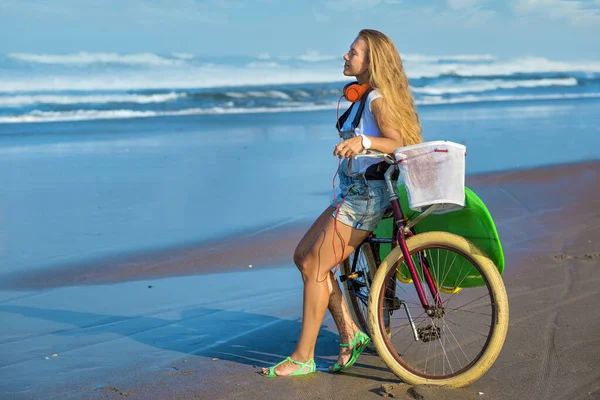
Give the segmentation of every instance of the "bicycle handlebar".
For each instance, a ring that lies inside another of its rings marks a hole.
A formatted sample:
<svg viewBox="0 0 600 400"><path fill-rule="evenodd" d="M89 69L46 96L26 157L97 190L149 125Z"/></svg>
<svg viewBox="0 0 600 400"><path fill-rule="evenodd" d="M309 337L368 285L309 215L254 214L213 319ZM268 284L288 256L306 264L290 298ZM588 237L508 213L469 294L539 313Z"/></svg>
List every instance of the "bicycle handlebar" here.
<svg viewBox="0 0 600 400"><path fill-rule="evenodd" d="M368 150L353 156L356 158L381 158L389 164L396 164L396 161L392 155L375 150Z"/></svg>
<svg viewBox="0 0 600 400"><path fill-rule="evenodd" d="M398 166L394 156L389 154L374 150L368 150L360 153L353 157L357 158L361 157L372 158L377 158L382 159L390 165L384 175L384 176L391 202L398 199L397 190L392 182L392 176L393 172L398 170ZM399 215L402 214L400 209L398 208Z"/></svg>

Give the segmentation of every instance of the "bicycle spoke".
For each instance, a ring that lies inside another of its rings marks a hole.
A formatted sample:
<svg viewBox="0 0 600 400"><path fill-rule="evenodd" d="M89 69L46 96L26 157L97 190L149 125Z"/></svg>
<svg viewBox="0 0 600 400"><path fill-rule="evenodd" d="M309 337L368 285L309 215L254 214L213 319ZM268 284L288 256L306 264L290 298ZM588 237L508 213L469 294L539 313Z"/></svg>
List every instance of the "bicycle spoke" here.
<svg viewBox="0 0 600 400"><path fill-rule="evenodd" d="M442 320L444 323L445 328L447 328L450 333L450 334L455 341L458 347L469 363L469 359L456 337L450 328L450 327L446 322L445 318L443 317L442 316ZM460 366L460 360L459 362L458 357L456 357L459 364Z"/></svg>
<svg viewBox="0 0 600 400"><path fill-rule="evenodd" d="M401 329L395 333L394 334L390 334L390 338L392 338L396 335L398 334L407 327L411 326L410 322L409 324L407 324ZM418 317L414 319L413 318L413 322L419 319L419 317L420 317L426 313L423 313ZM426 321L426 319L423 319L423 321ZM416 323L415 325L417 325Z"/></svg>
<svg viewBox="0 0 600 400"><path fill-rule="evenodd" d="M485 297L489 297L489 293L488 295L487 293L473 300L468 303L467 303L456 309L452 309L455 310L460 310L460 309L465 307L470 304L481 299ZM451 295L454 296L454 295L455 294Z"/></svg>
<svg viewBox="0 0 600 400"><path fill-rule="evenodd" d="M452 368L451 364L449 359L443 342L444 342L445 334L443 339L442 337L442 340L437 339L440 343L441 348L442 346L442 351L444 356L448 362L448 364L453 374L454 370ZM433 328L438 328L435 324L434 320L432 320L432 325L435 327ZM445 375L444 365L443 363L443 372Z"/></svg>
<svg viewBox="0 0 600 400"><path fill-rule="evenodd" d="M487 338L487 335L485 335L479 332L477 332L471 329L464 326L465 325L460 325L453 321L448 319L448 322L452 322L451 323L460 327L463 329L469 330L469 331L479 335L485 338ZM488 328L488 331L491 326L492 325L485 325L483 326Z"/></svg>
<svg viewBox="0 0 600 400"><path fill-rule="evenodd" d="M452 314L457 311L465 313L477 314L478 315L488 316L492 317L491 316L490 314L486 314L472 311L465 310L461 310L457 309L455 311L454 309L452 313L446 313L446 315L448 315ZM489 305L491 306L491 302Z"/></svg>

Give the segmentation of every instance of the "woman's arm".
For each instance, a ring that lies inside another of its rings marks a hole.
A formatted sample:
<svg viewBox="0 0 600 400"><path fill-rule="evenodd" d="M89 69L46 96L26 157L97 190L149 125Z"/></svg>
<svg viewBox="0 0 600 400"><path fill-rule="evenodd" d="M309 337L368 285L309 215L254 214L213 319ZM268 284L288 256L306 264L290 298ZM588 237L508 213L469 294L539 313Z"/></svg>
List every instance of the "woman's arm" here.
<svg viewBox="0 0 600 400"><path fill-rule="evenodd" d="M383 137L377 137L369 136L371 143L371 149L390 154L397 148L405 146L402 137L398 130L391 125L391 121L387 113L383 98L377 98L371 102L371 111L379 131ZM339 158L352 157L364 150L362 143L362 137L358 136L346 140L336 146L333 154Z"/></svg>
<svg viewBox="0 0 600 400"><path fill-rule="evenodd" d="M401 134L396 127L392 126L391 121L385 107L384 98L377 98L371 102L371 111L378 129L382 136L383 137L370 137L372 144L371 148L385 153L390 154L397 148L404 146L404 142Z"/></svg>

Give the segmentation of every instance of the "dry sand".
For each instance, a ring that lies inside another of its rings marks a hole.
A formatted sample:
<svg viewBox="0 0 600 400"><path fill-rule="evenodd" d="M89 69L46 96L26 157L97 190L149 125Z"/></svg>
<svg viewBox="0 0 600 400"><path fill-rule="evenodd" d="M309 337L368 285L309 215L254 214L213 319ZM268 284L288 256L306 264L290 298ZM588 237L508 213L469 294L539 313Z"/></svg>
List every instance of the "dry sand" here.
<svg viewBox="0 0 600 400"><path fill-rule="evenodd" d="M233 336L222 343L216 343L209 351L182 353L180 358L149 373L103 379L106 384L93 387L83 382L60 398L149 399L373 399L384 397L407 399L600 399L600 309L596 306L600 298L600 161L522 171L467 177L467 183L486 203L495 220L503 243L506 260L504 278L510 300L510 325L505 345L495 364L479 381L464 389L447 389L431 387L411 387L402 383L387 370L375 353L365 353L351 370L339 375L322 372L306 377L270 379L258 375L260 367L273 363L291 353L300 328L299 320L267 320L260 326L245 330L243 325L231 324ZM290 260L294 247L310 220L298 224L268 229L257 235L240 235L241 242L228 239L208 244L70 267L58 272L36 272L23 276L15 276L1 283L2 288L21 290L128 281L229 270L233 280L238 270L247 270L250 263L257 272L283 263L293 269ZM335 359L337 345L334 323L327 317L317 348L317 363L323 372ZM253 287L256 296L269 293L268 281L265 287ZM39 393L33 398L54 397L58 392ZM274 296L268 303L273 307L279 300ZM300 279L292 283L300 288ZM282 308L290 306L282 301Z"/></svg>

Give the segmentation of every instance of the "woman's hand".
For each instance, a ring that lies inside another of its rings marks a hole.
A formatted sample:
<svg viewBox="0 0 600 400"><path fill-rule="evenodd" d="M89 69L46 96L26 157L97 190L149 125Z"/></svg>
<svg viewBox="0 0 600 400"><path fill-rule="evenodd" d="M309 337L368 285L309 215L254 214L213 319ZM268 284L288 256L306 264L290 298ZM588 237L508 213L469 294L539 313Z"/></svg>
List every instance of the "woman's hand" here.
<svg viewBox="0 0 600 400"><path fill-rule="evenodd" d="M360 153L364 150L362 143L362 137L358 136L346 140L336 146L333 153L334 156L338 156L340 158L350 158Z"/></svg>

